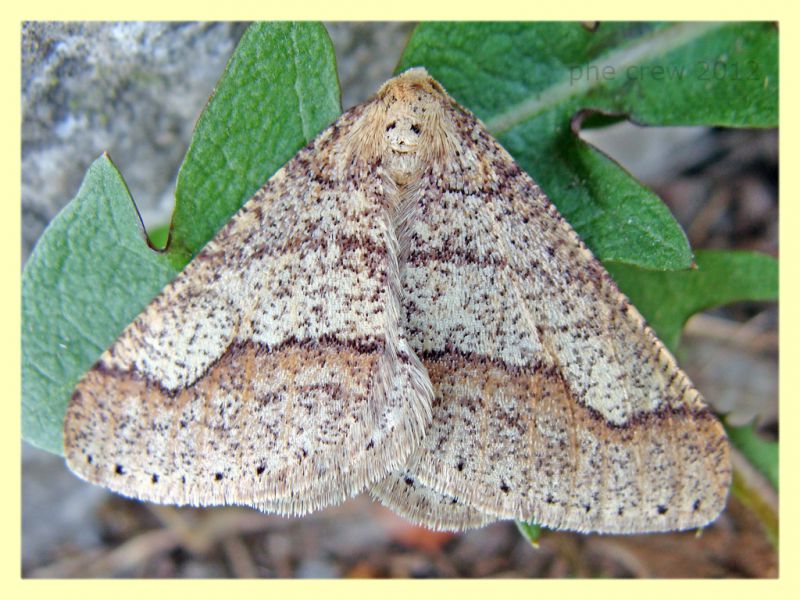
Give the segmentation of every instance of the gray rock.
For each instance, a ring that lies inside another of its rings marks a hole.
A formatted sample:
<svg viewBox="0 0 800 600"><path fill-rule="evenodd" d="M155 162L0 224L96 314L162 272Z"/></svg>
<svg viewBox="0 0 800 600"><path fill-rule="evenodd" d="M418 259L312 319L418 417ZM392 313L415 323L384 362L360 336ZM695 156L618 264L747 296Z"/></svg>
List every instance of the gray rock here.
<svg viewBox="0 0 800 600"><path fill-rule="evenodd" d="M72 552L89 550L100 545L100 539L95 512L99 504L109 496L107 491L81 481L66 469L63 459L23 443L22 450L22 542L21 547L23 572L58 559L66 547Z"/></svg>
<svg viewBox="0 0 800 600"><path fill-rule="evenodd" d="M22 247L24 261L46 225L75 194L90 163L106 150L121 170L147 224L159 224L167 219L172 207L175 176L186 151L194 124L245 27L240 24L180 23L49 23L29 22L22 25Z"/></svg>
<svg viewBox="0 0 800 600"><path fill-rule="evenodd" d="M345 110L365 100L374 93L381 84L392 77L401 57L402 51L412 32L414 24L407 22L333 22L325 24L336 50L339 76L342 89L342 103Z"/></svg>

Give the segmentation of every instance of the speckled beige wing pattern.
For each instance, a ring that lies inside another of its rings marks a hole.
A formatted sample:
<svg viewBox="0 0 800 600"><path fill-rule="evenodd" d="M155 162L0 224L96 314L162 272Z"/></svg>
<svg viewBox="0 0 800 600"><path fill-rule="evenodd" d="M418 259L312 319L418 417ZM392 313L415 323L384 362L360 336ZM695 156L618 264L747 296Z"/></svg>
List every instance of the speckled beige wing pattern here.
<svg viewBox="0 0 800 600"><path fill-rule="evenodd" d="M380 485L381 495L388 499L384 503L393 508L400 507L395 511L409 520L435 530L461 530L479 528L498 520L498 518L468 505L457 497L431 488L414 479L413 474L401 469L384 478ZM319 506L324 505L319 498L300 491L286 498L252 504L257 510L284 515L302 515L313 511Z"/></svg>
<svg viewBox="0 0 800 600"><path fill-rule="evenodd" d="M404 191L414 198L401 225L408 243L401 251L404 326L412 349L424 362L434 388L433 424L407 464L373 489L375 496L409 519L431 526L458 529L473 526L474 518L452 519L447 503L431 503L411 489L418 486L458 500L458 511L464 506L498 518L530 520L550 528L619 533L684 529L705 525L722 511L730 482L728 447L723 428L709 411L695 388L599 263L534 182L515 163L475 117L459 107L422 71L411 72L385 85L381 94L404 104L405 124L419 134L420 146L438 150L422 164Z"/></svg>
<svg viewBox="0 0 800 600"><path fill-rule="evenodd" d="M303 512L311 498L315 509L344 500L402 465L421 438L430 419L431 388L426 373L407 344L400 326L398 244L394 221L402 208L394 181L381 171L373 153L362 152L349 135L364 107L348 112L278 172L123 333L76 386L65 420L65 454L69 467L83 478L129 496L156 502L193 505L256 504L284 499L288 512Z"/></svg>
<svg viewBox="0 0 800 600"><path fill-rule="evenodd" d="M553 528L603 532L643 532L702 527L723 509L731 477L726 434L684 373L541 190L471 114L459 107L423 69L413 69L386 83L372 99L349 111L275 175L115 343L77 386L65 422L67 463L81 476L131 496L162 502L202 504L238 503L289 514L301 514L339 501L369 486L374 497L414 522L441 529L466 529L499 519L523 519Z"/></svg>

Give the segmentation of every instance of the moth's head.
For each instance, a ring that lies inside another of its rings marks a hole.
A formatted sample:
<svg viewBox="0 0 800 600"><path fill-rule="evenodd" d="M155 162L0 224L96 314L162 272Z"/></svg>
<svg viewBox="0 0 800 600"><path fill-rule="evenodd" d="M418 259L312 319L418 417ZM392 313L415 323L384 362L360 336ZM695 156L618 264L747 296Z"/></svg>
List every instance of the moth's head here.
<svg viewBox="0 0 800 600"><path fill-rule="evenodd" d="M384 84L377 94L385 108L384 123L385 121L384 138L389 150L399 153L407 153L416 152L422 142L434 132L430 131L433 121L439 121L438 117L441 113L442 105L448 98L440 85L428 75L424 68L413 68Z"/></svg>
<svg viewBox="0 0 800 600"><path fill-rule="evenodd" d="M447 120L443 118L446 110L452 105L452 101L440 84L430 77L424 68L417 67L409 70L384 84L376 95L375 111L372 117L375 134L380 140L383 162L398 183L402 184L421 168L439 158L435 153L445 153L450 132L446 130Z"/></svg>

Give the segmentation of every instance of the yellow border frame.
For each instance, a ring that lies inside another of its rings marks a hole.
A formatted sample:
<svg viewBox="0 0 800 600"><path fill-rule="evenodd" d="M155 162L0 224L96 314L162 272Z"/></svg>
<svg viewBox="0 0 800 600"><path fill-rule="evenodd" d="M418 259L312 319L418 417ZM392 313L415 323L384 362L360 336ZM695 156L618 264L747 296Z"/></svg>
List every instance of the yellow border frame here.
<svg viewBox="0 0 800 600"><path fill-rule="evenodd" d="M21 113L20 108L21 22L27 20L240 20L271 19L386 20L571 20L580 19L767 20L779 20L782 75L780 85L781 119L780 151L783 164L797 164L798 118L793 110L800 105L797 82L792 79L794 60L800 55L798 27L788 3L766 0L734 6L730 1L671 0L666 5L616 0L600 2L561 0L552 3L497 0L474 5L464 0L407 0L396 3L378 3L361 0L305 0L301 3L241 2L237 4L202 1L174 2L143 0L128 4L82 0L59 3L52 0L31 0L3 7L1 68L6 80L2 102L3 132L9 140L2 147L7 193L2 205L1 266L13 292L2 295L2 320L5 342L0 364L10 395L1 456L8 473L19 473L20 465L20 260L20 183ZM10 491L3 496L2 590L13 597L84 598L140 598L142 594L181 594L191 598L251 596L305 598L370 598L379 595L381 600L406 600L410 596L480 598L491 592L503 598L556 595L559 599L568 597L661 598L714 596L725 600L742 595L748 598L799 597L798 517L795 508L800 478L794 468L798 454L798 402L784 392L795 388L799 369L780 369L781 409L781 542L779 579L751 581L542 581L538 580L390 581L68 581L21 580L20 570L20 477L10 477ZM798 278L790 276L799 236L791 233L799 223L797 169L787 169L780 177L780 199L788 199L780 214L781 259L780 346L781 364L797 365L798 313L792 309L797 298Z"/></svg>

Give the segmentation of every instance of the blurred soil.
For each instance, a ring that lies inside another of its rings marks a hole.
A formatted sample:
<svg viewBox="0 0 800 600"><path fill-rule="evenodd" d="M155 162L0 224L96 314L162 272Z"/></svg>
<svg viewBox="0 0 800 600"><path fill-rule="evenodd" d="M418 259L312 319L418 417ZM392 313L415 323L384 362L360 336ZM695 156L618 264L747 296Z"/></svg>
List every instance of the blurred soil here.
<svg viewBox="0 0 800 600"><path fill-rule="evenodd" d="M537 549L522 537L512 522L499 522L483 529L457 534L435 532L412 526L364 495L339 506L302 518L285 518L240 508L188 509L152 506L111 496L97 508L96 522L100 532L100 542L90 549L57 548L46 564L28 567L23 574L28 577L124 577L149 578L196 577L361 578L492 578L565 577L670 578L777 577L777 557L751 512L733 500L722 517L700 534L694 532L629 536L589 536L560 532L544 532Z"/></svg>

